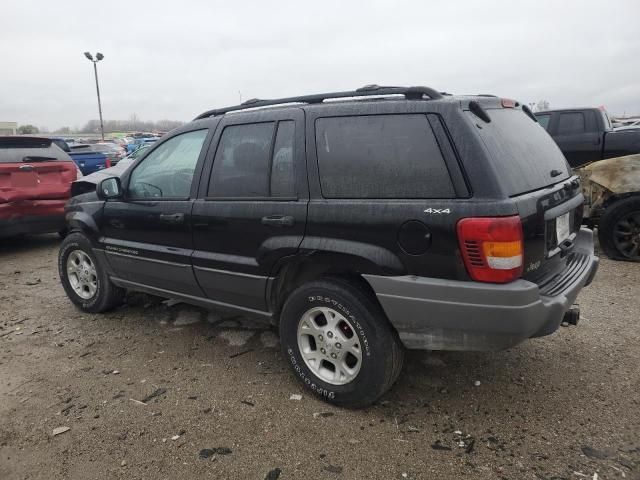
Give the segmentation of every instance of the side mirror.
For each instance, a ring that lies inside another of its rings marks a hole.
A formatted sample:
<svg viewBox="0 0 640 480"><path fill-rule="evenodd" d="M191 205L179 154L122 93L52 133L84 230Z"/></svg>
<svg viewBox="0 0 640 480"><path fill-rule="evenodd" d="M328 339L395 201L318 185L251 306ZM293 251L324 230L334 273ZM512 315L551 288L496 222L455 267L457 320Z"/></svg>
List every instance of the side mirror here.
<svg viewBox="0 0 640 480"><path fill-rule="evenodd" d="M97 194L100 199L104 200L122 197L123 193L120 178L116 177L109 177L99 182L97 188Z"/></svg>

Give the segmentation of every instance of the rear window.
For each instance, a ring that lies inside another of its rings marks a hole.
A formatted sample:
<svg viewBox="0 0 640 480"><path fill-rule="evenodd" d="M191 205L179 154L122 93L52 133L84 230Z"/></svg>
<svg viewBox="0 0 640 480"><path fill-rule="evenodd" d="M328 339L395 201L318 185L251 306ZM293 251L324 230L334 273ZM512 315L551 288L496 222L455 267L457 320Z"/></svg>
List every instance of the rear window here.
<svg viewBox="0 0 640 480"><path fill-rule="evenodd" d="M455 198L454 189L444 160L426 116L422 113L401 115L381 115L319 118L316 122L316 143L322 193L325 198L369 198L374 199L397 198Z"/></svg>
<svg viewBox="0 0 640 480"><path fill-rule="evenodd" d="M53 161L57 160L68 161L72 159L61 149L56 145L49 141L47 147L46 144L24 143L22 144L18 143L0 142L0 163L17 163L33 161Z"/></svg>
<svg viewBox="0 0 640 480"><path fill-rule="evenodd" d="M491 123L483 123L482 128L477 130L489 151L490 155L495 163L496 171L510 196L516 195L539 189L566 179L570 176L570 171L564 156L553 140L545 130L519 109L505 109L488 109L491 119ZM555 176L551 175L552 170L558 170L562 174ZM469 111L468 115L473 116Z"/></svg>

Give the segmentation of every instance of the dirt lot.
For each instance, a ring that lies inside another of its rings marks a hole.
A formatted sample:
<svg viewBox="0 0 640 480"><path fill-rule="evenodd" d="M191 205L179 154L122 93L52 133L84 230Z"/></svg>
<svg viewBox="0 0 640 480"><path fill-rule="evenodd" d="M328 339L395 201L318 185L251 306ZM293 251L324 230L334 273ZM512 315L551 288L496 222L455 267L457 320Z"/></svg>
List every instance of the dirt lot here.
<svg viewBox="0 0 640 480"><path fill-rule="evenodd" d="M180 304L169 306L152 297L131 294L127 305L107 315L86 315L73 308L60 286L56 269L57 237L44 237L0 243L0 479L209 478L275 479L428 478L581 479L640 478L640 265L603 260L596 282L579 296L583 317L580 325L500 353L410 353L397 386L375 406L358 412L334 408L306 393L291 374L277 346L277 337L268 325L237 317L224 317ZM57 427L69 427L66 433L52 434ZM289 399L292 394L302 394L302 400Z"/></svg>

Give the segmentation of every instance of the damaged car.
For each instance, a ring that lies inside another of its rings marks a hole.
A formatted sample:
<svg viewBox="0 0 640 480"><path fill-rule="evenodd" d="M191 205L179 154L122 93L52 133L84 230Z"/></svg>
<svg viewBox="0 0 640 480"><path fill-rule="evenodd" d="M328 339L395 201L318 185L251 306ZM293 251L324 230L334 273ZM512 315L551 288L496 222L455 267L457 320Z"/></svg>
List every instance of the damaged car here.
<svg viewBox="0 0 640 480"><path fill-rule="evenodd" d="M559 149L525 105L511 99L483 96L448 96L428 87L381 87L369 85L356 90L270 100L250 100L240 105L206 111L190 123L170 132L120 173L100 171L101 178L78 182L79 190L66 207L69 234L59 247L58 266L61 282L71 302L84 312L101 313L120 305L127 290L139 291L208 308L263 318L278 327L285 360L308 391L338 406L359 407L371 404L393 385L401 371L405 349L498 351L555 332L563 321L578 320L573 305L581 289L591 283L598 267L591 230L582 226L584 198L579 177L572 172Z"/></svg>
<svg viewBox="0 0 640 480"><path fill-rule="evenodd" d="M71 183L82 176L73 160L50 139L45 138L9 136L0 138L0 238L4 238L24 234L63 232L65 224L64 213L64 205L70 197Z"/></svg>

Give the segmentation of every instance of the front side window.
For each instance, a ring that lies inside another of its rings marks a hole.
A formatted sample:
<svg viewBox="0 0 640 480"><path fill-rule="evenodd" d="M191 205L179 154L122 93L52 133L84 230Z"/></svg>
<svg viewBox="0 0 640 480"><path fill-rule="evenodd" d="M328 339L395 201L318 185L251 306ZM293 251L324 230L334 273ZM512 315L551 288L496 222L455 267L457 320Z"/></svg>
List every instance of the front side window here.
<svg viewBox="0 0 640 480"><path fill-rule="evenodd" d="M180 198L189 197L195 169L205 140L209 131L205 129L181 134L166 141L149 154L135 169L132 173L129 185L129 197L134 198Z"/></svg>
<svg viewBox="0 0 640 480"><path fill-rule="evenodd" d="M291 197L295 194L294 167L294 140L295 126L293 121L279 121L277 125L273 122L227 126L221 136L215 157L208 192L208 197L231 198ZM277 127L275 138L274 143L274 131Z"/></svg>
<svg viewBox="0 0 640 480"><path fill-rule="evenodd" d="M539 124L546 130L548 130L551 115L546 114L548 115L536 115L536 118Z"/></svg>
<svg viewBox="0 0 640 480"><path fill-rule="evenodd" d="M455 198L454 189L443 157L427 118L425 114L404 114L319 118L316 122L316 143L322 193L325 198Z"/></svg>
<svg viewBox="0 0 640 480"><path fill-rule="evenodd" d="M566 113L560 113L558 124L558 135L567 135L583 133L585 132L585 118L583 113L579 112L570 112Z"/></svg>

